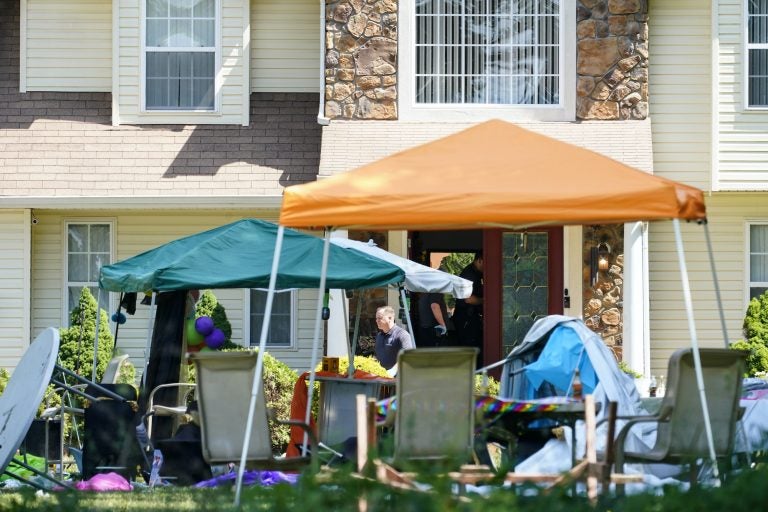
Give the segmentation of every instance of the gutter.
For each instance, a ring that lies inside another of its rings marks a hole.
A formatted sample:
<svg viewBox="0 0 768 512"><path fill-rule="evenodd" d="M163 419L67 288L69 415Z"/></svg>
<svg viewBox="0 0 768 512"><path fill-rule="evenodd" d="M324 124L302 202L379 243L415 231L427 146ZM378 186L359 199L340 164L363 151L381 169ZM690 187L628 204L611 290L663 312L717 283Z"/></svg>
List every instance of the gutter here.
<svg viewBox="0 0 768 512"><path fill-rule="evenodd" d="M320 8L320 39L321 43L320 48L320 77L319 84L320 94L319 107L317 117L318 124L325 126L330 125L330 119L324 115L325 107L325 74L326 68L325 64L326 48L326 32L325 28L326 22L326 5L325 0L319 0Z"/></svg>

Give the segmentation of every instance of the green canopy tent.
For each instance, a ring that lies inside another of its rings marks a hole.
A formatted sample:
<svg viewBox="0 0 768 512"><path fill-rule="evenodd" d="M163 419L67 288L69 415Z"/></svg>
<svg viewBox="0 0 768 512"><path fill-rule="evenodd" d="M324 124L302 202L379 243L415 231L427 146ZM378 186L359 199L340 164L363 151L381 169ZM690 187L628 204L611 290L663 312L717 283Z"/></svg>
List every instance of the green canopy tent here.
<svg viewBox="0 0 768 512"><path fill-rule="evenodd" d="M361 252L332 245L320 238L286 228L282 239L277 236L278 226L269 222L252 219L244 219L226 225L176 240L122 261L101 268L99 280L100 288L111 292L168 291L214 288L268 288L272 286L276 289L319 288L319 303L326 288L351 289L380 287L404 282L405 271L398 266ZM315 330L314 352L317 348L321 322L318 314ZM152 337L151 328L147 342L145 364L148 358ZM320 271L324 264L329 264L327 276ZM269 281L277 266L274 284ZM97 351L94 347L94 369ZM267 318L264 327L269 327ZM274 261L275 254L281 255Z"/></svg>
<svg viewBox="0 0 768 512"><path fill-rule="evenodd" d="M116 263L102 267L99 279L99 288L114 292L166 291L213 288L268 288L277 235L277 225L268 222L252 219L244 219L220 227L182 238ZM405 274L400 267L365 254L331 245L328 273L325 284L327 288L350 289L379 287L403 282ZM324 241L320 238L293 230L285 230L276 283L276 289L319 288Z"/></svg>

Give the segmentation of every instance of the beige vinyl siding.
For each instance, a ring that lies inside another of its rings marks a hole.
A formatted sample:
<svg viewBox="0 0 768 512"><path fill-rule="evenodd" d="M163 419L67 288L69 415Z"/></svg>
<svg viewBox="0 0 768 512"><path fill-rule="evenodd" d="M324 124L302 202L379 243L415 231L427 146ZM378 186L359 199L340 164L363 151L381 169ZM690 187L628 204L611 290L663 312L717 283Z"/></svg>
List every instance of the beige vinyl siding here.
<svg viewBox="0 0 768 512"><path fill-rule="evenodd" d="M119 9L118 32L117 37L119 42L118 83L117 89L118 114L113 121L118 124L247 124L250 105L245 101L246 75L248 60L244 55L243 42L244 34L247 30L244 3L249 0L219 0L220 4L221 25L220 36L221 46L219 58L220 67L216 81L219 97L219 111L198 113L190 112L142 112L142 54L141 29L142 3L146 0L121 0Z"/></svg>
<svg viewBox="0 0 768 512"><path fill-rule="evenodd" d="M717 142L719 167L714 186L715 190L768 190L768 110L746 110L745 91L745 65L746 53L743 30L744 16L744 0L718 0L719 15L718 22L719 51L717 57L717 77L719 129Z"/></svg>
<svg viewBox="0 0 768 512"><path fill-rule="evenodd" d="M320 59L319 55L320 47L320 3L316 0L253 0L251 6L251 92L317 92L319 88Z"/></svg>
<svg viewBox="0 0 768 512"><path fill-rule="evenodd" d="M768 221L768 195L759 193L717 193L707 198L710 236L715 253L715 263L726 322L729 343L742 338L742 325L747 303L746 280L746 226L748 221ZM649 252L650 276L650 326L652 366L655 374L663 373L670 355L675 349L690 346L690 339L684 306L672 222L651 223ZM700 346L705 347L724 347L720 318L703 227L693 224L682 223L683 240L694 308L694 315Z"/></svg>
<svg viewBox="0 0 768 512"><path fill-rule="evenodd" d="M0 214L0 367L11 370L17 364L30 342L29 335L30 270L29 259L31 233L29 227L30 214L28 210L3 210Z"/></svg>
<svg viewBox="0 0 768 512"><path fill-rule="evenodd" d="M69 219L115 220L116 261L125 259L178 238L223 225L245 217L259 218L272 221L277 219L277 211L122 211L117 212L36 210L35 214L39 221L35 228L32 265L34 277L32 288L32 329L35 334L49 326L60 327L64 325L65 317L62 288L64 276L64 222ZM317 294L317 290L301 290L299 294L297 324L297 347L284 350L269 350L272 355L298 370L307 370L310 363ZM149 307L139 305L135 315L119 328L118 348L131 356L132 361L141 371L147 336ZM245 309L246 291L239 289L213 291L225 309L233 329L232 340L243 345L243 321L248 318ZM113 294L112 301L116 306L118 294ZM114 325L110 323L110 328L114 333Z"/></svg>
<svg viewBox="0 0 768 512"><path fill-rule="evenodd" d="M26 0L26 91L109 92L112 87L112 2L103 0Z"/></svg>
<svg viewBox="0 0 768 512"><path fill-rule="evenodd" d="M710 186L711 150L711 110L710 17L708 5L697 0L651 0L649 7L651 19L649 26L650 55L649 60L649 104L652 123L654 173L707 190Z"/></svg>

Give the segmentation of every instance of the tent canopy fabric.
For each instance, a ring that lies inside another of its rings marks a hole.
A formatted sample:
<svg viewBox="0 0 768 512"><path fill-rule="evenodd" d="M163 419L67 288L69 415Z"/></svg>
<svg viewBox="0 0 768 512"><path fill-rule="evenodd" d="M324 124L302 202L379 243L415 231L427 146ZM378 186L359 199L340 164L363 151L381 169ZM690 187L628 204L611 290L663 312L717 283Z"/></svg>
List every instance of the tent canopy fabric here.
<svg viewBox="0 0 768 512"><path fill-rule="evenodd" d="M405 274L404 287L411 292L432 293L451 293L454 297L463 299L469 297L472 292L472 282L464 278L423 265L389 252L376 246L371 240L367 243L343 238L331 238L330 242L338 246L362 252L379 259L395 264L404 270Z"/></svg>
<svg viewBox="0 0 768 512"><path fill-rule="evenodd" d="M704 220L706 216L703 194L701 190L644 172L589 150L556 140L500 120L491 120L444 138L400 152L354 170L319 181L290 187L285 190L279 223L289 227L315 227L429 230L464 229L503 227L517 229L535 226L576 225L671 219Z"/></svg>
<svg viewBox="0 0 768 512"><path fill-rule="evenodd" d="M268 288L277 235L277 225L268 222L252 219L244 219L223 226L173 241L120 262L102 267L98 284L103 289L116 292L163 291L212 288ZM330 245L326 288L350 289L379 287L403 282L405 276L404 271L398 266L362 253ZM319 286L324 241L320 238L286 228L280 257L276 285L277 289L315 288Z"/></svg>

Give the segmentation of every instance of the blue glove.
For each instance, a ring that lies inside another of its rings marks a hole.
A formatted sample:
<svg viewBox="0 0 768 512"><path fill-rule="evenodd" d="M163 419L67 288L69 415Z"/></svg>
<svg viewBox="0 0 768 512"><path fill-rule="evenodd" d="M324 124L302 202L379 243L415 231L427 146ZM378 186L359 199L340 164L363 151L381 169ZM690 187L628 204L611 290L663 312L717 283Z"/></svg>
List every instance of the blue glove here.
<svg viewBox="0 0 768 512"><path fill-rule="evenodd" d="M447 331L446 327L438 324L434 326L435 331L436 335L440 337L446 335Z"/></svg>

